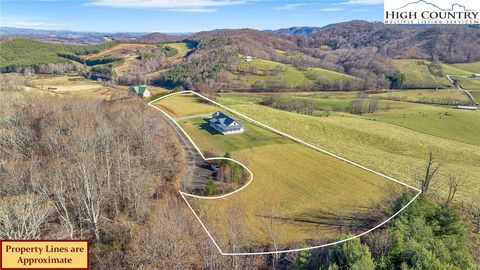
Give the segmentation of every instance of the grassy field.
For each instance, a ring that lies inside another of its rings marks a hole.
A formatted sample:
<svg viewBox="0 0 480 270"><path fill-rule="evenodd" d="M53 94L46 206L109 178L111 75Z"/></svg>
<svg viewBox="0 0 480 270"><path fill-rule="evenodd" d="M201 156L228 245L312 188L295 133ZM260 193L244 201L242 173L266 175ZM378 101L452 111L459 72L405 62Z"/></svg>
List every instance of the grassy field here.
<svg viewBox="0 0 480 270"><path fill-rule="evenodd" d="M391 102L390 111L380 111L364 116L369 119L393 124L413 130L422 133L431 135L436 137L480 146L480 134L476 131L480 130L480 114L475 111L469 111L454 109L450 108L400 102Z"/></svg>
<svg viewBox="0 0 480 270"><path fill-rule="evenodd" d="M455 103L464 104L468 103L469 101L468 97L456 90L399 90L395 91L391 91L384 93L374 94L368 95L371 97L390 100L404 101L409 102L428 103L432 103L439 104L446 103L450 101Z"/></svg>
<svg viewBox="0 0 480 270"><path fill-rule="evenodd" d="M476 180L480 178L480 137L480 112L463 111L442 107L391 101L380 101L391 105L389 110L361 116L356 116L344 113L334 114L329 117L321 117L309 116L277 110L249 102L238 101L239 105L234 105L235 96L225 95L219 101L227 103L233 108L275 128L308 141L339 155L347 158L411 184L417 183L412 179L415 172L423 166L430 150L442 164L442 168L439 173L439 178L444 195L449 173L461 173L467 176L470 183L469 189L464 189L460 196L462 200L467 201L480 192L480 183Z"/></svg>
<svg viewBox="0 0 480 270"><path fill-rule="evenodd" d="M461 66L454 64L446 64L442 63L441 65L443 70L446 75L456 75L467 76L472 74L472 73L468 71L461 68Z"/></svg>
<svg viewBox="0 0 480 270"><path fill-rule="evenodd" d="M340 225L342 220L347 223L356 222L354 216L371 211L376 204L381 202L392 187L392 182L359 168L294 142L267 130L240 120L246 127L246 133L226 136L217 134L209 128L202 117L178 121L203 152L208 151L220 156L229 152L233 158L242 162L254 173L254 179L250 185L242 191L219 200L188 199L201 214L209 229L225 251L230 251L227 240L232 230L236 232L242 244L251 245L270 244L274 238L276 243L281 245L311 239L330 239L335 237L343 225L343 232L348 229L346 224ZM175 96L159 101L155 105L166 110L176 117L216 111L217 107L198 102L198 99L190 96ZM393 184L397 189L406 190L403 186ZM199 109L193 109L194 102L198 105ZM303 126L302 130L308 130L308 126Z"/></svg>
<svg viewBox="0 0 480 270"><path fill-rule="evenodd" d="M331 82L342 80L355 80L356 78L349 75L336 72L324 69L316 68L307 68L303 70L296 68L291 65L260 59L256 59L246 63L241 56L238 61L237 68L239 72L232 74L232 78L234 81L233 88L243 88L260 87L269 81L278 84L278 88L311 88L320 83Z"/></svg>
<svg viewBox="0 0 480 270"><path fill-rule="evenodd" d="M163 99L154 104L163 108L167 113L173 117L183 117L187 116L204 114L208 113L212 113L219 110L218 108L210 103L206 102L201 102L196 98L191 97L191 95L176 95ZM164 103L169 105L167 106L162 106Z"/></svg>
<svg viewBox="0 0 480 270"><path fill-rule="evenodd" d="M184 57L190 49L189 45L186 43L183 42L179 43L168 43L164 45L169 46L175 48L178 52L177 56L178 55L181 55L179 56Z"/></svg>
<svg viewBox="0 0 480 270"><path fill-rule="evenodd" d="M336 115L343 117L345 116L357 118L362 118L373 121L379 121L407 128L420 133L431 135L437 137L480 146L480 137L477 130L480 130L480 113L473 111L467 111L455 109L454 106L436 106L416 103L404 102L389 100L381 100L375 113L359 116L343 113ZM328 108L334 111L346 112L349 104L353 99L349 96L341 93L336 97L334 92L329 98L325 98L324 92L315 94L298 96L294 95L281 95L283 99L289 99L307 101L315 105L317 110L322 110ZM223 104L234 105L240 103L249 104L256 103L264 97L260 94L243 94L243 97L236 94L224 94L220 100ZM373 94L369 97L381 98L383 94ZM458 91L448 91L456 94L461 95ZM441 96L446 95L446 93L438 95ZM429 98L433 97L426 94Z"/></svg>
<svg viewBox="0 0 480 270"><path fill-rule="evenodd" d="M141 44L120 43L99 52L95 54L92 54L84 57L85 59L89 59L108 56L115 57L119 57L126 58L133 55L137 55L139 51L144 50L150 48L155 48L155 45Z"/></svg>
<svg viewBox="0 0 480 270"><path fill-rule="evenodd" d="M78 96L91 97L97 97L108 100L114 97L125 96L128 90L127 87L117 86L114 87L110 86L106 86L96 81L87 79L81 76L67 76L39 75L32 75L27 78L33 83L33 88L28 89L31 91L36 90L36 91L40 90L47 91L51 93L62 94L70 94ZM156 93L156 89L152 89L152 93Z"/></svg>
<svg viewBox="0 0 480 270"><path fill-rule="evenodd" d="M452 76L452 78L456 79L459 83L463 89L470 90L480 90L480 79L467 78L455 77Z"/></svg>
<svg viewBox="0 0 480 270"><path fill-rule="evenodd" d="M480 101L480 90L476 90L474 91L470 91L470 92L474 97L477 101Z"/></svg>
<svg viewBox="0 0 480 270"><path fill-rule="evenodd" d="M467 75L471 75L473 73L480 73L480 62L472 62L474 63L469 63L455 64L451 65L461 70L467 71L469 74ZM453 73L451 74L456 74L454 73Z"/></svg>
<svg viewBox="0 0 480 270"><path fill-rule="evenodd" d="M102 88L101 84L95 81L86 79L81 76L33 76L32 85L43 90L47 90L60 93L96 90Z"/></svg>
<svg viewBox="0 0 480 270"><path fill-rule="evenodd" d="M438 87L443 88L451 88L452 86L448 79L444 75L440 76L436 76L431 73L428 67L431 62L425 60L409 59L402 59L400 60L393 60L393 65L399 69L401 73L406 76L406 80L404 83L404 88L434 88Z"/></svg>

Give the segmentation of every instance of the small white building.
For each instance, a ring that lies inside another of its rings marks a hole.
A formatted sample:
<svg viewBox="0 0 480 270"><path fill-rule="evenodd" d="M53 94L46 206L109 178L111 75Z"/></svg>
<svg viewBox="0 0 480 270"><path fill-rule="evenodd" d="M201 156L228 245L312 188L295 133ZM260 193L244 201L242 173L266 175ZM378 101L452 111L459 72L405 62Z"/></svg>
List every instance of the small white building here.
<svg viewBox="0 0 480 270"><path fill-rule="evenodd" d="M129 91L135 94L144 98L150 98L151 96L151 94L146 85L139 85L141 86L135 85L137 86L131 86L129 87Z"/></svg>
<svg viewBox="0 0 480 270"><path fill-rule="evenodd" d="M470 110L477 110L479 109L475 106L465 106L459 105L458 104L457 109Z"/></svg>
<svg viewBox="0 0 480 270"><path fill-rule="evenodd" d="M254 59L254 57L250 56L246 55L248 56L244 56L244 61L249 62L253 61Z"/></svg>
<svg viewBox="0 0 480 270"><path fill-rule="evenodd" d="M480 78L480 74L474 74L470 77L473 78L479 79Z"/></svg>

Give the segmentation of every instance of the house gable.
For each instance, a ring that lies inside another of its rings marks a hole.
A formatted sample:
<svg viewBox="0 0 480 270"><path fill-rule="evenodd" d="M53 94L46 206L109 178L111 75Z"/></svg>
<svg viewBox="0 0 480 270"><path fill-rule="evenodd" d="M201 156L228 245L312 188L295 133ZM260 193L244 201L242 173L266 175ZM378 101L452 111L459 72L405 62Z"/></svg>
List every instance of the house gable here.
<svg viewBox="0 0 480 270"><path fill-rule="evenodd" d="M223 134L228 134L241 133L245 130L244 129L243 125L237 122L236 120L222 112L215 112L209 120L210 126L211 126L218 131Z"/></svg>

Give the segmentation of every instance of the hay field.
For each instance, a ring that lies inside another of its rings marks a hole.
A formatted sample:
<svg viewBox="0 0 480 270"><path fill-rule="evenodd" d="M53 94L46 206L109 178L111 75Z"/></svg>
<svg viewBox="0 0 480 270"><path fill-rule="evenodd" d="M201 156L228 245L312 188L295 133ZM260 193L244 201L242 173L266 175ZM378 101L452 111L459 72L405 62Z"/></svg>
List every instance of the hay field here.
<svg viewBox="0 0 480 270"><path fill-rule="evenodd" d="M243 163L253 172L254 178L251 184L241 191L222 199L208 200L188 198L189 201L200 214L210 231L219 242L223 251L229 251L228 240L232 233L237 234L240 244L250 246L271 244L273 240L281 246L313 239L334 239L340 231L356 233L366 230L356 217L382 209L378 205L382 202L392 189L407 190L407 188L335 158L321 153L238 118L246 127L246 133L226 136L214 133L202 117L179 120L179 123L203 152L210 152L222 156L228 151L234 159ZM200 103L194 96L172 96L164 99L154 104L176 117L199 114L219 110L216 106ZM310 126L304 125L301 132L310 132ZM194 109L194 103L200 107Z"/></svg>
<svg viewBox="0 0 480 270"><path fill-rule="evenodd" d="M240 103L231 107L275 128L305 140L334 153L413 185L418 184L413 178L415 172L423 168L428 152L432 150L436 157L442 164L442 168L439 172L439 181L444 189L450 173L461 173L467 175L471 188L463 190L459 196L460 200L468 202L472 197L480 193L480 166L480 135L479 131L480 112L470 112L418 104L407 104L397 101L397 108L391 106L392 112L381 112L373 115L355 116L343 113L333 115L329 117L317 117L282 111L251 103ZM414 113L404 120L402 111ZM452 114L438 119L445 112ZM424 119L420 112L428 115Z"/></svg>

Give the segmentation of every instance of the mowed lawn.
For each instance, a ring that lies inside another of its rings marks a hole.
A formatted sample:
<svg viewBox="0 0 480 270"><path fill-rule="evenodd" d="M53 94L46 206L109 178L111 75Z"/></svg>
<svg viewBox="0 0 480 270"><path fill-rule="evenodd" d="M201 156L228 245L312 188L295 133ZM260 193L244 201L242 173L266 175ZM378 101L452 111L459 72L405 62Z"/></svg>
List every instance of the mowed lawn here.
<svg viewBox="0 0 480 270"><path fill-rule="evenodd" d="M241 245L269 245L274 241L281 246L289 243L305 241L311 239L334 239L341 230L344 234L350 225L357 226L356 215L374 212L378 214L379 206L392 189L399 191L405 191L410 189L335 158L294 142L284 137L237 118L241 122L246 126L246 133L226 136L213 133L202 116L178 121L203 152L209 152L222 157L227 151L235 159L243 163L253 172L254 178L251 184L246 188L225 198L214 200L187 198L199 214L209 230L220 244L223 251L231 251L228 242L232 232L236 233ZM215 106L199 103L196 97L183 95L165 98L154 105L171 113L173 117L192 115L220 110ZM367 229L358 227L351 233L357 233ZM302 126L303 131L308 132L309 126ZM197 104L199 108L195 110L193 104Z"/></svg>
<svg viewBox="0 0 480 270"><path fill-rule="evenodd" d="M196 115L200 115L208 113L212 113L219 110L219 108L210 103L196 97L194 97L190 94L183 94L179 95L174 95L167 98L162 99L154 104L156 106L163 109L165 111L171 116L175 118Z"/></svg>

